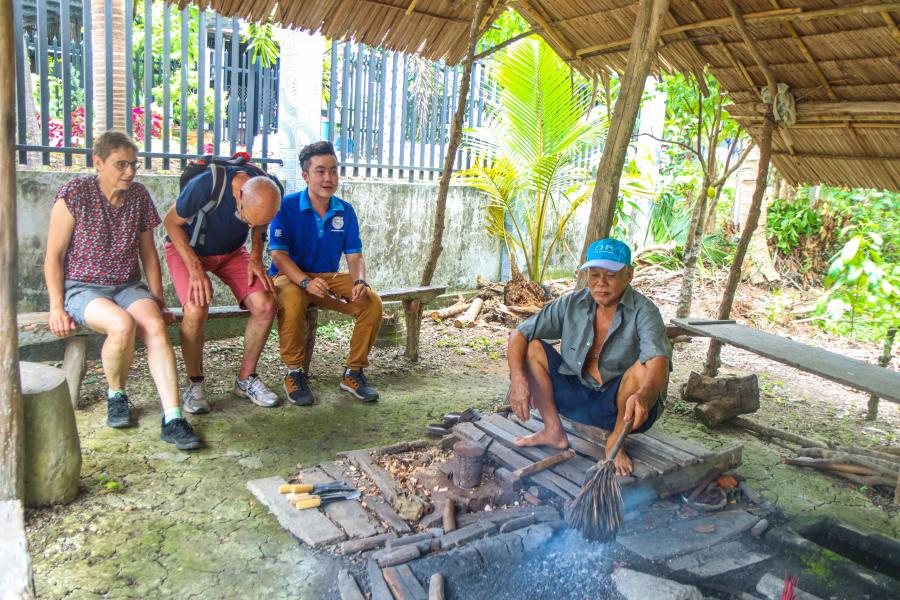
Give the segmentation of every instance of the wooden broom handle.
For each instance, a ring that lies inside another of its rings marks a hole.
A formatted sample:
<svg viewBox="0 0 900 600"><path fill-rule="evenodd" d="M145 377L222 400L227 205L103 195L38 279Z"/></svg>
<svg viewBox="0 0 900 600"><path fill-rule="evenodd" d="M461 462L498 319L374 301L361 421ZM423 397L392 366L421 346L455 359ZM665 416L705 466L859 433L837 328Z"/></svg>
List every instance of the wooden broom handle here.
<svg viewBox="0 0 900 600"><path fill-rule="evenodd" d="M606 461L613 461L617 455L626 437L630 434L634 420L629 419L624 422L623 430L614 445L612 449L606 458Z"/></svg>

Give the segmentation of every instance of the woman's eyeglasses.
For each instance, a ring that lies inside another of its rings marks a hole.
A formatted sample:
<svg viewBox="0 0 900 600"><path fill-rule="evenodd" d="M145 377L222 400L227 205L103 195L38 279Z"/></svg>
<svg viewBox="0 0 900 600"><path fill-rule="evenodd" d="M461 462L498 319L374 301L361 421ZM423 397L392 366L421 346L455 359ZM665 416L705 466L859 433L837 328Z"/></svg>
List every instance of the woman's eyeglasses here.
<svg viewBox="0 0 900 600"><path fill-rule="evenodd" d="M115 162L115 167L121 172L125 172L130 166L135 172L140 169L140 164L139 160L131 161L120 160Z"/></svg>

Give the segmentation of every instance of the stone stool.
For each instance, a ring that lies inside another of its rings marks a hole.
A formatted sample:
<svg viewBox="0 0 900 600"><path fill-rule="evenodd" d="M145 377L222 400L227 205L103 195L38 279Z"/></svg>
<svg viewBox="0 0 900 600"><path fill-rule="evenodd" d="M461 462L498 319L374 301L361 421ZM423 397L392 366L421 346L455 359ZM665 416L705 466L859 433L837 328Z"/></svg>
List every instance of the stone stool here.
<svg viewBox="0 0 900 600"><path fill-rule="evenodd" d="M68 503L77 496L79 486L81 462L80 446L74 414L64 371L60 369L37 363L20 362L25 430L24 474L25 482L25 504L35 506Z"/></svg>

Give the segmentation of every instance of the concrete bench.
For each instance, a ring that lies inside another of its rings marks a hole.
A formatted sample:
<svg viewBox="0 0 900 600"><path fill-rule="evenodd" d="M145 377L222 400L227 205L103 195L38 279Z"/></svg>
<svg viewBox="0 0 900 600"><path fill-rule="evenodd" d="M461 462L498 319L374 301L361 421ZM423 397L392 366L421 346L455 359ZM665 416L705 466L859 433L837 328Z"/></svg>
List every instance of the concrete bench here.
<svg viewBox="0 0 900 600"><path fill-rule="evenodd" d="M424 286L396 290L378 291L383 302L399 301L403 303L406 328L406 344L405 355L412 360L418 359L419 338L421 323L421 314L414 305L417 301L425 306L446 291L444 286ZM86 367L87 344L90 337L102 337L97 333L83 328L79 328L66 338L63 365L73 407L77 404ZM60 339L49 331L48 312L20 313L17 318L18 344L20 348L58 342ZM209 320L213 322L229 319L247 319L249 312L235 305L210 307ZM307 317L307 332L306 363L303 367L308 370L316 338L318 311L317 307L309 307ZM182 309L171 309L177 321L182 319Z"/></svg>

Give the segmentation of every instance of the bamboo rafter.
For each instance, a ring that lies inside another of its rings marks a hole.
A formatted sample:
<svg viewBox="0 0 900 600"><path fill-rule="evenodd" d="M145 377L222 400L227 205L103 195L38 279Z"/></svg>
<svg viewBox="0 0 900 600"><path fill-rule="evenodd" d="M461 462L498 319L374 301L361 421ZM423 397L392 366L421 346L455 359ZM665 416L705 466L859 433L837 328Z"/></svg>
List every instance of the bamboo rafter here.
<svg viewBox="0 0 900 600"><path fill-rule="evenodd" d="M745 14L743 17L746 22L760 23L789 21L796 20L802 21L853 15L882 13L900 10L900 2L875 5L859 5L846 7L823 9L805 12L800 8L784 8ZM665 29L660 35L666 36L693 30L713 28L734 28L734 20L730 17L721 17ZM577 57L585 57L600 51L616 48L621 49L629 47L630 39L624 39L615 41L598 44L574 50Z"/></svg>
<svg viewBox="0 0 900 600"><path fill-rule="evenodd" d="M796 42L798 48L812 67L818 78L832 100L838 100L837 96L821 69L812 55L808 47L796 30L792 23L789 21L783 24L789 34ZM778 0L769 0L775 10L781 8Z"/></svg>

